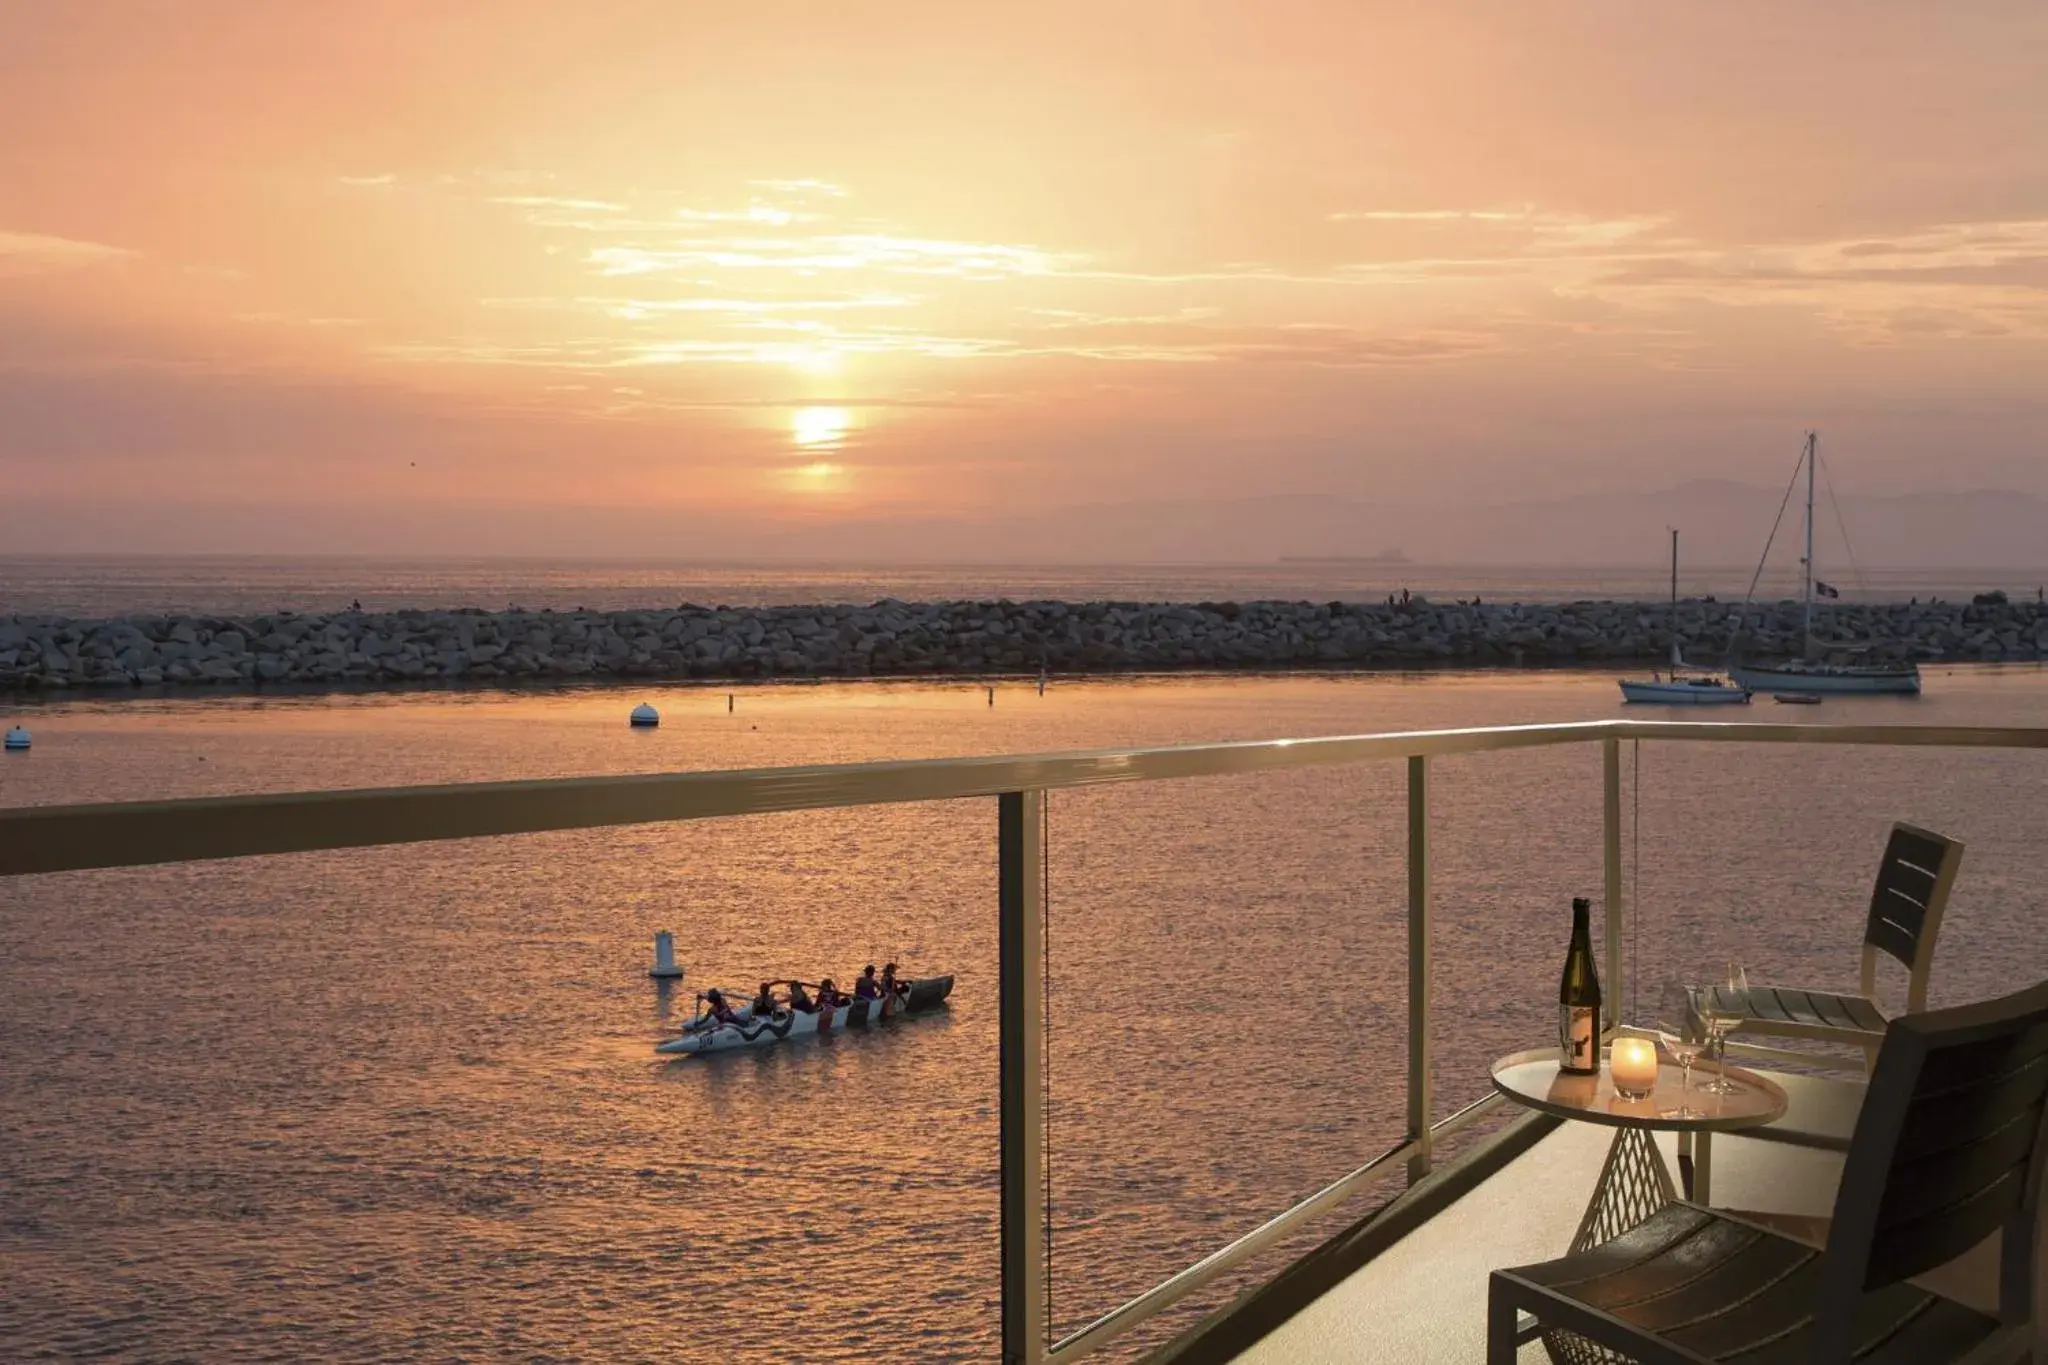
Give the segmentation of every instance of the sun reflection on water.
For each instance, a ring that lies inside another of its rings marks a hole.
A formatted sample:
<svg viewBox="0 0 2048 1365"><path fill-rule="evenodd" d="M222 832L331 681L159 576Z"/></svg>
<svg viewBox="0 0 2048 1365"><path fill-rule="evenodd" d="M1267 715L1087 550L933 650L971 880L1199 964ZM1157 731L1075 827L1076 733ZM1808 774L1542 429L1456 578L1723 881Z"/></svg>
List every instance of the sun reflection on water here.
<svg viewBox="0 0 2048 1365"><path fill-rule="evenodd" d="M797 491L813 493L823 493L837 490L844 486L846 472L844 466L826 461L816 461L785 471L785 482Z"/></svg>

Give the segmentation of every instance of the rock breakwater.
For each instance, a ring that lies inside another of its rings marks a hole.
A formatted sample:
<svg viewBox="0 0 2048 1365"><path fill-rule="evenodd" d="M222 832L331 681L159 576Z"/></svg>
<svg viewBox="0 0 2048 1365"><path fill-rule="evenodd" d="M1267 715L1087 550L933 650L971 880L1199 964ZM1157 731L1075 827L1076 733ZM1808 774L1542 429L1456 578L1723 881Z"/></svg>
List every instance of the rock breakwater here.
<svg viewBox="0 0 2048 1365"><path fill-rule="evenodd" d="M1442 604L1417 599L1409 603L878 602L869 606L697 607L627 611L419 611L244 616L142 616L105 620L0 616L0 691L179 686L348 685L591 679L726 679L1143 671L1651 664L1667 655L1674 615L1668 603L1590 602L1550 605ZM2048 608L2036 602L1829 605L1817 614L1817 635L1831 649L1861 648L1874 660L2033 660L2048 657ZM1735 607L1710 601L1685 601L1675 611L1676 632L1690 660L1718 661L1727 649ZM1749 607L1742 630L1744 656L1758 660L1795 654L1801 641L1796 603Z"/></svg>

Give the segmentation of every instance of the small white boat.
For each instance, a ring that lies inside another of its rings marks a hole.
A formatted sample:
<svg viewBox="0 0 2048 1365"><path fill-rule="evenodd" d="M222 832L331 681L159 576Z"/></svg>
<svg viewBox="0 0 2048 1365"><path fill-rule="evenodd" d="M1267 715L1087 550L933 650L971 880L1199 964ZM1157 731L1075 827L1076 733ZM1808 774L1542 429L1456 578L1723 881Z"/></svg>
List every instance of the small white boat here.
<svg viewBox="0 0 2048 1365"><path fill-rule="evenodd" d="M685 1025L680 1035L655 1045L657 1054L702 1054L770 1044L883 1022L902 1014L929 1010L945 1000L953 987L952 975L904 981L895 1000L854 1000L827 1012L780 1009L766 1019L756 1019L750 1006L737 1010L735 1023L721 1023L702 1013Z"/></svg>
<svg viewBox="0 0 2048 1365"><path fill-rule="evenodd" d="M1913 663L1863 665L1791 662L1762 667L1740 666L1731 671L1743 685L1760 690L1782 690L1804 694L1918 695L1922 691L1919 671Z"/></svg>
<svg viewBox="0 0 2048 1365"><path fill-rule="evenodd" d="M1725 678L1711 675L1697 675L1681 678L1674 673L1670 679L1655 677L1650 681L1624 680L1619 683L1625 702L1687 705L1746 704L1752 699L1749 690Z"/></svg>
<svg viewBox="0 0 2048 1365"><path fill-rule="evenodd" d="M1675 705L1745 704L1752 698L1749 688L1720 674L1701 672L1681 677L1685 667L1677 630L1678 591L1677 587L1678 531L1673 528L1671 567L1671 659L1669 677L1653 674L1651 680L1625 679L1619 682L1624 702Z"/></svg>

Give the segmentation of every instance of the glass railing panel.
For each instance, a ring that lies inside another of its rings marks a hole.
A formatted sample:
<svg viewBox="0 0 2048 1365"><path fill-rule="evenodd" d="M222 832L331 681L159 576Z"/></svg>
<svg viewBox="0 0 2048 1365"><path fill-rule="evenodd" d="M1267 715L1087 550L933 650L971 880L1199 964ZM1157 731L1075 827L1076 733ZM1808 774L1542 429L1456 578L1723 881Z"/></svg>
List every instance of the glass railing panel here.
<svg viewBox="0 0 2048 1365"><path fill-rule="evenodd" d="M1959 838L1967 846L1940 931L1930 983L1930 1005L1954 1004L2014 990L2048 977L2048 939L2042 935L2042 869L2048 865L2048 753L2014 750L1645 743L1641 746L1640 865L1636 944L1641 1007L1648 1014L1668 982L1739 963L1760 980L1853 991L1873 883L1891 824L1899 819ZM1881 962L1880 994L1893 1009L1904 1007L1905 969L1886 958Z"/></svg>
<svg viewBox="0 0 2048 1365"><path fill-rule="evenodd" d="M1603 944L1602 759L1598 743L1567 747L1457 756L1433 762L1433 832L1435 1108L1438 1119L1491 1092L1490 1063L1506 1053L1556 1044L1559 978L1570 940L1572 898L1590 899L1595 956L1605 971Z"/></svg>
<svg viewBox="0 0 2048 1365"><path fill-rule="evenodd" d="M1255 1227L1398 1141L1404 1120L1406 1051L1405 806L1400 765L1352 766L1050 794L1050 1142L1054 1337L1062 1337ZM1251 1270L1218 1283L1119 1342L1106 1358L1122 1358L1163 1338L1247 1283ZM1364 1209L1350 1207L1259 1262L1266 1275Z"/></svg>
<svg viewBox="0 0 2048 1365"><path fill-rule="evenodd" d="M99 1354L144 1340L163 1357L689 1359L786 1343L795 1358L988 1358L996 1348L995 809L989 802L854 810L18 879L0 884L0 1263L6 1267L0 1333L10 1356ZM652 1051L704 986L853 973L893 957L910 970L956 973L955 1009L867 1034L672 1061ZM687 977L666 991L647 977L654 931L671 929Z"/></svg>

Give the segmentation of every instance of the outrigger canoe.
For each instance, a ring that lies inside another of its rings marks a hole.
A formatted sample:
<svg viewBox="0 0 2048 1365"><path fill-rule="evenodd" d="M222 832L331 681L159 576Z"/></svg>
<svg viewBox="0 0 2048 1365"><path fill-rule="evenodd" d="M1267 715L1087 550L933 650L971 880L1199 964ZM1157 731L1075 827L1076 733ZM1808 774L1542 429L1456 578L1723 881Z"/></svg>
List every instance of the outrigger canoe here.
<svg viewBox="0 0 2048 1365"><path fill-rule="evenodd" d="M952 975L905 981L906 988L894 1001L857 999L831 1010L806 1012L782 1009L765 1019L754 1019L750 1007L739 1011L735 1023L717 1023L704 1013L689 1022L679 1036L656 1044L658 1054L701 1054L776 1043L888 1020L901 1012L918 1012L937 1006L947 998L954 984Z"/></svg>

